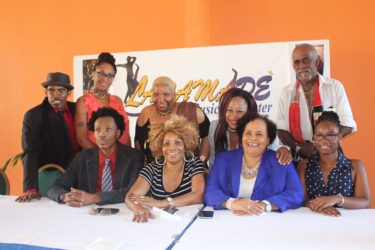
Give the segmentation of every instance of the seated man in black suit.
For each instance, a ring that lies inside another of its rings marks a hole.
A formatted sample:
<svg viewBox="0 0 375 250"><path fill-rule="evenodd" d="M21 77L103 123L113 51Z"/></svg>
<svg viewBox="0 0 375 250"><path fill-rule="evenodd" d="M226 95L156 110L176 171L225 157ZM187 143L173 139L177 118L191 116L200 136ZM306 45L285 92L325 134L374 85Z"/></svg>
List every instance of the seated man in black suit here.
<svg viewBox="0 0 375 250"><path fill-rule="evenodd" d="M34 199L40 199L41 195L38 189L39 184L38 179L38 169L42 166L50 163L57 164L66 169L76 153L80 150L76 140L74 121L75 109L75 103L66 101L73 88L70 82L69 75L59 72L47 74L47 80L41 84L45 89L46 96L41 104L27 111L24 117L22 131L22 147L24 154L23 161L24 175L23 188L25 193L19 196L15 201L22 202L28 202Z"/></svg>
<svg viewBox="0 0 375 250"><path fill-rule="evenodd" d="M76 207L94 204L102 205L123 202L128 191L137 178L139 172L143 165L143 156L139 151L122 144L117 141L121 134L125 128L124 119L116 110L109 108L101 108L92 114L89 124L89 128L94 134L98 147L88 149L84 150L77 154L69 166L66 172L48 191L48 197L52 200Z"/></svg>

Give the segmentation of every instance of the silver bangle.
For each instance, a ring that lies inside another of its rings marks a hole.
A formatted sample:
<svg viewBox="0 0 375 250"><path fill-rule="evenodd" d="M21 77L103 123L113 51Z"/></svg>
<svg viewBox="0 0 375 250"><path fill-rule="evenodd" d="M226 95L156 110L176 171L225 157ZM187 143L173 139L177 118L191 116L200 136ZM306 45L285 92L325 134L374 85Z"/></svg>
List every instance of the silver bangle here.
<svg viewBox="0 0 375 250"><path fill-rule="evenodd" d="M339 196L341 198L341 202L338 204L336 205L340 207L344 205L345 201L344 196L343 197L341 193L337 194L337 196Z"/></svg>
<svg viewBox="0 0 375 250"><path fill-rule="evenodd" d="M226 208L230 210L232 209L232 205L235 200L237 200L237 199L230 197L232 198L229 198L226 202Z"/></svg>

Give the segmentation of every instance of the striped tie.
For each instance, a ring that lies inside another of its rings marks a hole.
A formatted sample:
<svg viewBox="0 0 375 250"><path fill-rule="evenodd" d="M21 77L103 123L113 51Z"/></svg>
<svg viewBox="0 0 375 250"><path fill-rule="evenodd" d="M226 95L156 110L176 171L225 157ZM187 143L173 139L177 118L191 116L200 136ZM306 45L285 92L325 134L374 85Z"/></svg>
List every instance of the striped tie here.
<svg viewBox="0 0 375 250"><path fill-rule="evenodd" d="M101 187L102 192L112 191L112 179L110 167L110 159L105 159L105 165L103 170L102 179L102 189Z"/></svg>

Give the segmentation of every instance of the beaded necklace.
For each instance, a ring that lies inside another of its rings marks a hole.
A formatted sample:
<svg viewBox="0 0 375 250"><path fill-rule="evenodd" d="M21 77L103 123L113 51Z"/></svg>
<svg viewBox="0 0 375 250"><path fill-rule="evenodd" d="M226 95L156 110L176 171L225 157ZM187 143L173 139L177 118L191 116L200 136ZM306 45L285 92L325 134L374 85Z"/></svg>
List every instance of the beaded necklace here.
<svg viewBox="0 0 375 250"><path fill-rule="evenodd" d="M242 167L241 173L246 177L250 179L251 179L257 176L260 164L260 161L259 161L252 167L250 167L246 166L245 159L243 156Z"/></svg>
<svg viewBox="0 0 375 250"><path fill-rule="evenodd" d="M174 105L170 108L172 109L170 109L165 112L161 112L159 111L155 108L157 114L161 116L166 116L170 114L171 114L171 113L174 108L176 104L175 102Z"/></svg>

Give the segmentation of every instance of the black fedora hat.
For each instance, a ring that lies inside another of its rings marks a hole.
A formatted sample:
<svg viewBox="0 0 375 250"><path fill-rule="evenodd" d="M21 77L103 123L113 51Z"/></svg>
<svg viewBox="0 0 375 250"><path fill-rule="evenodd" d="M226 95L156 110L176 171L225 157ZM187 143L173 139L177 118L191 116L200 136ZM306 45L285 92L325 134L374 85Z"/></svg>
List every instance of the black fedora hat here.
<svg viewBox="0 0 375 250"><path fill-rule="evenodd" d="M46 88L51 85L54 85L64 87L69 90L71 90L74 88L70 83L70 78L67 74L59 72L54 72L56 73L48 73L47 77L47 81L43 82L42 85L45 89Z"/></svg>

